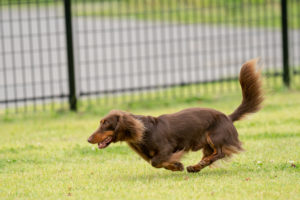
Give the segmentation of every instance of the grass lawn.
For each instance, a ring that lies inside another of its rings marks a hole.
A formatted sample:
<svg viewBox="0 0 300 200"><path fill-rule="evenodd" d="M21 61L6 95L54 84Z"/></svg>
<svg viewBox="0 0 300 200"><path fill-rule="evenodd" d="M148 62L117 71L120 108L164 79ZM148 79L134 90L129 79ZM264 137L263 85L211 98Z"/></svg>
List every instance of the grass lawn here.
<svg viewBox="0 0 300 200"><path fill-rule="evenodd" d="M67 113L57 114L40 114L28 117L17 116L0 120L0 199L299 199L300 193L300 92L283 90L278 92L267 92L264 110L244 120L236 123L241 139L244 143L245 152L236 156L229 163L218 163L222 166L215 168L206 168L198 174L190 174L186 172L173 172L162 169L153 168L132 151L124 144L113 144L106 149L100 150L86 142L87 138L98 125L101 115L82 112L78 114ZM241 99L240 93L231 93L224 95L217 95L201 101L183 102L171 106L148 109L135 108L130 111L137 113L156 116L165 113L175 112L181 109L193 106L212 107L229 113L238 106ZM189 153L183 160L185 166L198 162L201 157L201 152Z"/></svg>
<svg viewBox="0 0 300 200"><path fill-rule="evenodd" d="M199 1L191 0L180 0L176 1L170 0L153 0L139 1L135 0L107 1L97 1L82 2L82 0L74 0L74 14L80 16L103 16L125 18L133 18L142 20L176 22L186 24L196 23L217 24L226 24L235 26L258 27L272 27L281 28L281 7L280 0L274 0L270 1L266 0L251 0L247 1L237 0L228 0L224 1L216 0L203 0ZM299 21L300 1L288 1L289 24L289 28L298 29L300 26Z"/></svg>
<svg viewBox="0 0 300 200"><path fill-rule="evenodd" d="M195 23L218 24L225 24L242 27L264 27L281 28L281 7L280 0L250 0L246 1L242 0L198 0L200 1L192 0L145 0L141 1L137 0L72 0L74 16L112 17L124 19L129 18L151 21L173 22L187 24ZM10 6L14 7L19 6L52 6L62 6L63 1L45 0L1 0L0 4L0 8ZM299 18L300 6L300 2L297 0L288 1L289 28L296 29L300 28Z"/></svg>

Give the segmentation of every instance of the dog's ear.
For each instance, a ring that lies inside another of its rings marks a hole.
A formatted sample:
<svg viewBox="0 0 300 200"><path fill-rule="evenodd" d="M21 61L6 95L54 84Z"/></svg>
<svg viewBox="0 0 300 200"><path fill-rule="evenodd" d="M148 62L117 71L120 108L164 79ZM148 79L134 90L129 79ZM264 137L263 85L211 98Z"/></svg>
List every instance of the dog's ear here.
<svg viewBox="0 0 300 200"><path fill-rule="evenodd" d="M117 135L117 140L120 141L137 142L141 141L143 132L144 131L144 127L142 123L131 115L127 113L123 113L125 114L120 115L118 121L115 131Z"/></svg>

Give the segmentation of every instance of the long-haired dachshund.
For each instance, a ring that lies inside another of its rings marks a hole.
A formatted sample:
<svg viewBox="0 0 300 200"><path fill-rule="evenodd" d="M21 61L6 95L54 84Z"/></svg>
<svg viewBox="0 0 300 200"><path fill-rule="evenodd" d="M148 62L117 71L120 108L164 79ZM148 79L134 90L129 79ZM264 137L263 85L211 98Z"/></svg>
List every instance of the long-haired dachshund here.
<svg viewBox="0 0 300 200"><path fill-rule="evenodd" d="M202 159L199 163L187 167L187 172L198 172L205 167L220 159L230 156L243 150L241 143L238 138L238 133L233 123L234 122L243 118L246 114L256 112L260 109L263 99L260 74L256 69L258 59L254 59L247 62L242 66L239 79L242 90L243 101L232 114L228 115L213 109L205 108L190 108L171 114L165 114L157 117L137 115L121 111L112 111L100 121L100 127L88 138L88 142L93 144L97 143L100 149L107 148L111 142L125 141L137 153L154 167L159 168L163 168L174 171L183 171L184 167L180 160L183 154L189 151L197 151L202 149L203 153Z"/></svg>

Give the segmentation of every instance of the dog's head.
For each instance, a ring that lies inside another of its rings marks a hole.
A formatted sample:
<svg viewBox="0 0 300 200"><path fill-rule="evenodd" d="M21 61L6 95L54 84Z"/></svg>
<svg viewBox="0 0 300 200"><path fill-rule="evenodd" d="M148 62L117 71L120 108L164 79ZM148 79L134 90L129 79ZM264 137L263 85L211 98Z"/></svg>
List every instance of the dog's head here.
<svg viewBox="0 0 300 200"><path fill-rule="evenodd" d="M98 143L98 148L102 149L107 147L110 143L115 142L122 141L135 142L139 142L142 140L142 136L144 129L143 123L130 114L122 111L112 111L100 121L100 125L96 131L88 138L88 142L94 144Z"/></svg>

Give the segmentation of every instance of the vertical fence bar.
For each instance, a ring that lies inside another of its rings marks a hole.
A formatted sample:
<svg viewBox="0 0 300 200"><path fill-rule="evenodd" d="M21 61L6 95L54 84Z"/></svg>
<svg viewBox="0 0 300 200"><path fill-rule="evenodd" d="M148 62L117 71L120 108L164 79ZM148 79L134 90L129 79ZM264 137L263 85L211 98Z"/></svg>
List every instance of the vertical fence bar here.
<svg viewBox="0 0 300 200"><path fill-rule="evenodd" d="M72 21L71 4L71 0L64 0L65 21L66 37L67 52L68 66L68 73L69 93L69 102L70 108L73 112L77 110L77 106L76 87L75 77L74 60L73 47L72 28Z"/></svg>
<svg viewBox="0 0 300 200"><path fill-rule="evenodd" d="M285 86L289 87L290 86L290 82L289 63L289 56L288 47L289 49L288 42L288 27L287 8L287 0L281 0L281 14L282 32L282 40L283 66L283 81L285 85Z"/></svg>

